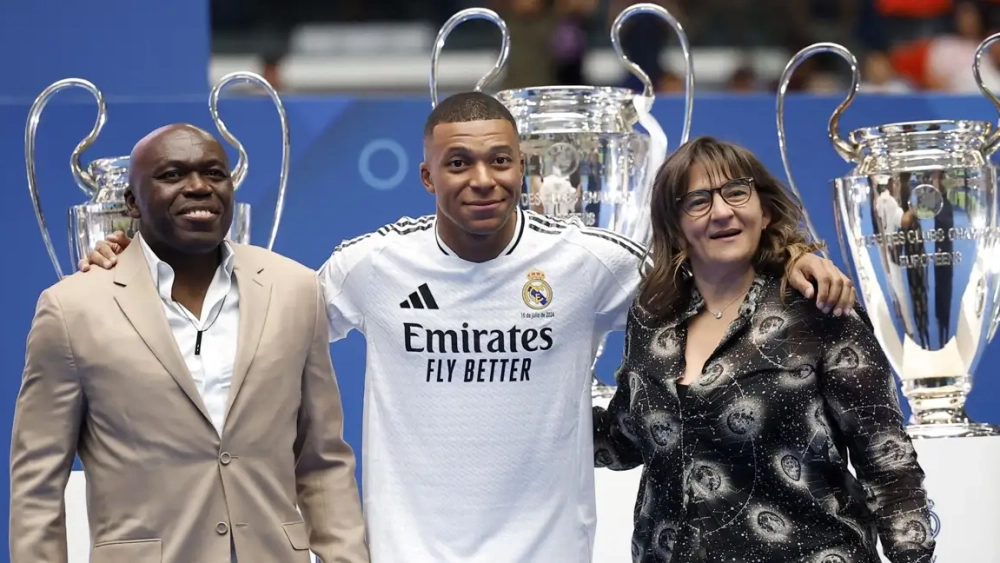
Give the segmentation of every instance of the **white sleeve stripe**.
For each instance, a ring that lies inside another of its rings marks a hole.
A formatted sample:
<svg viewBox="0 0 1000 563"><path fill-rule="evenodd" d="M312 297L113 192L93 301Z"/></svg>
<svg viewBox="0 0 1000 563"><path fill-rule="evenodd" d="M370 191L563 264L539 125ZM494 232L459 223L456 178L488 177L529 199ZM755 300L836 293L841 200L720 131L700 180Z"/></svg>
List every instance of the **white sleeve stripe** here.
<svg viewBox="0 0 1000 563"><path fill-rule="evenodd" d="M615 237L609 236L610 231L592 232L594 231L580 231L585 235L600 238L616 244L624 249L641 261L645 256L645 252L638 249L634 244L628 244L629 240L621 237Z"/></svg>
<svg viewBox="0 0 1000 563"><path fill-rule="evenodd" d="M581 224L577 223L581 233L586 235L595 236L602 239L614 242L641 258L646 252L645 248L631 239L613 231L599 228L586 227ZM545 216L532 215L529 219L533 227L537 225L546 227L552 230L551 234L564 230L572 224L561 220Z"/></svg>
<svg viewBox="0 0 1000 563"><path fill-rule="evenodd" d="M333 252L335 253L355 244L363 241L367 239L373 235L373 233L370 233L363 235L344 241L340 245L336 246Z"/></svg>
<svg viewBox="0 0 1000 563"><path fill-rule="evenodd" d="M539 233L555 235L559 234L565 229L555 228L550 228L535 224L529 224L528 228Z"/></svg>
<svg viewBox="0 0 1000 563"><path fill-rule="evenodd" d="M584 226L579 220L575 218L569 221L548 216L543 216L535 214L527 215L526 215L531 222L549 227L563 229L573 225L580 227Z"/></svg>
<svg viewBox="0 0 1000 563"><path fill-rule="evenodd" d="M380 228L377 232L384 237L391 232L401 235L405 235L425 231L433 227L434 223L427 223L425 224L417 224L410 226L402 227L395 225L391 225Z"/></svg>
<svg viewBox="0 0 1000 563"><path fill-rule="evenodd" d="M583 229L584 234L601 235L610 237L615 239L622 244L629 246L640 254L645 254L645 246L622 234L607 229L599 228L586 227Z"/></svg>
<svg viewBox="0 0 1000 563"><path fill-rule="evenodd" d="M375 232L384 236L391 232L403 235L424 231L433 226L435 217L433 214L415 219L408 217L402 218L394 223L384 225Z"/></svg>
<svg viewBox="0 0 1000 563"><path fill-rule="evenodd" d="M407 217L402 218L394 223L385 225L375 231L349 239L344 240L334 248L333 253L336 253L356 244L366 240L376 234L386 236L391 232L401 235L424 231L433 226L434 215L430 215L415 219Z"/></svg>
<svg viewBox="0 0 1000 563"><path fill-rule="evenodd" d="M403 217L396 221L385 225L379 230L395 227L405 227L425 224L434 220L436 216L432 215L428 215L426 216L422 216L418 218L407 217Z"/></svg>

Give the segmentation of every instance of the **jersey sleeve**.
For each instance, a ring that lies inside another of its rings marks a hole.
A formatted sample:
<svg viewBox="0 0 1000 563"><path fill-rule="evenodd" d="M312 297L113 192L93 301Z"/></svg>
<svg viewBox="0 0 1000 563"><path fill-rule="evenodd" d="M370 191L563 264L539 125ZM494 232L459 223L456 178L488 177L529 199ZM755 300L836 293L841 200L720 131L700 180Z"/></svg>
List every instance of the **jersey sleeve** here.
<svg viewBox="0 0 1000 563"><path fill-rule="evenodd" d="M366 296L371 269L372 258L380 249L385 237L374 233L341 242L318 272L319 279L324 295L328 317L330 342L334 342L344 338L354 329L364 334L364 321L367 308Z"/></svg>
<svg viewBox="0 0 1000 563"><path fill-rule="evenodd" d="M597 327L603 332L619 331L625 329L629 311L641 279L641 273L649 262L644 247L628 238L608 230L591 228L582 230L582 237L591 253L598 263L597 271L594 279L594 293L596 300Z"/></svg>

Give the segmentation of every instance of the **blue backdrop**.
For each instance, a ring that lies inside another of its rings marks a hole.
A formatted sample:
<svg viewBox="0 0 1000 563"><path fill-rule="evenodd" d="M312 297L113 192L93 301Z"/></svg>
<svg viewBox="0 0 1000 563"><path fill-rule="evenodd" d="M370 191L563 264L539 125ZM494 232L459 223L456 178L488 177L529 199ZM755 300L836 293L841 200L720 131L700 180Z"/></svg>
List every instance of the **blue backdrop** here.
<svg viewBox="0 0 1000 563"><path fill-rule="evenodd" d="M4 54L4 79L0 81L0 100L30 100L52 82L66 77L82 76L98 85L106 95L149 100L176 100L182 96L208 95L206 76L210 58L209 0L94 0L78 1L56 0L0 1L0 53Z"/></svg>
<svg viewBox="0 0 1000 563"><path fill-rule="evenodd" d="M433 200L418 181L423 121L430 108L428 99L286 98L292 134L293 159L285 214L275 250L316 269L340 241L367 232L404 215L416 216L434 212ZM23 131L29 103L0 103L0 169L8 170L6 204L0 207L0 222L8 250L8 274L0 278L0 291L7 296L0 343L0 402L2 409L0 448L7 466L10 426L23 363L24 344L39 292L56 281L37 229L25 181ZM840 99L832 97L791 97L786 107L791 158L804 201L820 234L831 245L831 257L844 269L834 226L831 179L846 173L850 167L836 156L825 135L827 118ZM67 268L66 208L83 200L69 173L69 153L94 123L95 107L73 95L56 97L42 116L37 149L40 190L55 242ZM263 245L270 231L280 160L280 135L276 113L268 99L227 99L219 106L230 129L244 144L250 156L249 177L237 197L253 205L253 241ZM773 96L702 96L695 103L693 135L710 134L746 145L783 178L777 144ZM109 121L102 136L84 160L128 153L135 141L153 128L172 122L186 121L213 130L205 95L199 101L143 102L113 96L109 98ZM996 122L997 116L987 101L978 97L887 97L864 94L843 117L844 130L889 122L928 119L975 119ZM365 344L357 334L331 347L347 413L346 436L358 451L360 447ZM992 368L1000 363L1000 350L993 346L985 355L968 408L973 419L1000 424L1000 380ZM681 98L658 99L654 113L674 143L679 135L683 106ZM601 377L608 382L620 356L622 337L614 334L598 367ZM0 498L0 513L6 522L8 504L5 491ZM7 547L0 547L0 560L6 560Z"/></svg>

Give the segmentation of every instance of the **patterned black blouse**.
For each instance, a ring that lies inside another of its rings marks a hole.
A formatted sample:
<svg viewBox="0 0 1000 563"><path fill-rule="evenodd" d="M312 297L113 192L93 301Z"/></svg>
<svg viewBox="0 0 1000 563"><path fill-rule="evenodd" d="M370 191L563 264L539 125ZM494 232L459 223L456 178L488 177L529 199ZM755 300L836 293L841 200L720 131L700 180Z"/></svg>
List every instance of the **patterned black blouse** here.
<svg viewBox="0 0 1000 563"><path fill-rule="evenodd" d="M595 465L618 470L644 465L635 512L632 557L635 563L879 563L875 538L880 537L886 557L893 563L931 563L934 549L921 469L904 426L892 374L862 311L839 317L824 314L793 290L781 298L780 279L758 275L740 309L739 314L706 364L701 377L679 396L676 380L684 371L686 321L705 306L702 297L694 290L688 310L673 322L656 324L633 304L628 323L624 362L617 375L618 389L607 410L595 407ZM848 471L848 455L858 477Z"/></svg>

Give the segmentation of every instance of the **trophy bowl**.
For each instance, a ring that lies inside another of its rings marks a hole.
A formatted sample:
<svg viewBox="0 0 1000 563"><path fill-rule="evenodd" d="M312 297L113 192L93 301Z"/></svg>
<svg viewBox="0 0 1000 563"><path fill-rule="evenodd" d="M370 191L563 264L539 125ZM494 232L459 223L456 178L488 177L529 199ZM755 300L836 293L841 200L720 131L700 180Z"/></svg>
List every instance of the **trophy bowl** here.
<svg viewBox="0 0 1000 563"><path fill-rule="evenodd" d="M857 165L850 175L834 180L835 210L842 247L849 252L859 283L859 287L880 344L900 380L903 394L911 406L912 424L908 430L914 437L993 435L997 429L991 425L971 423L965 412L965 403L972 386L972 376L987 345L996 301L997 276L995 271L997 175L984 152L992 126L984 121L924 121L883 125L855 130L848 137L858 149Z"/></svg>
<svg viewBox="0 0 1000 563"><path fill-rule="evenodd" d="M1000 130L988 122L964 120L918 121L880 125L853 130L845 140L839 133L839 119L859 91L860 79L856 57L846 48L836 43L818 43L801 50L788 63L779 81L777 122L782 159L789 170L783 127L784 98L794 70L809 57L821 53L834 53L849 63L853 75L850 93L831 115L827 132L836 152L854 168L846 175L833 181L835 219L845 263L853 265L860 293L880 345L899 380L912 414L907 433L914 438L986 437L1000 435L996 425L971 422L965 408L975 370L995 330L998 308L997 247L997 173L989 158L1000 145ZM981 88L1000 110L1000 102L982 86L978 71L980 53L994 38L982 43L972 69Z"/></svg>
<svg viewBox="0 0 1000 563"><path fill-rule="evenodd" d="M632 103L635 94L629 89L577 87L524 88L502 91L496 96L511 112L517 121L526 170L521 202L523 208L562 219L578 219L586 227L600 227L624 234L641 233L645 226L639 224L643 202L635 195L644 191L635 189L648 181L648 170L645 165L650 149L649 136L633 129L639 117Z"/></svg>
<svg viewBox="0 0 1000 563"><path fill-rule="evenodd" d="M93 178L96 186L93 197L87 203L71 206L68 211L69 223L68 233L70 238L69 247L71 260L73 265L91 252L98 243L117 231L122 231L132 236L135 222L129 215L124 199L124 193L128 186L128 156L96 159L88 167L89 177Z"/></svg>

